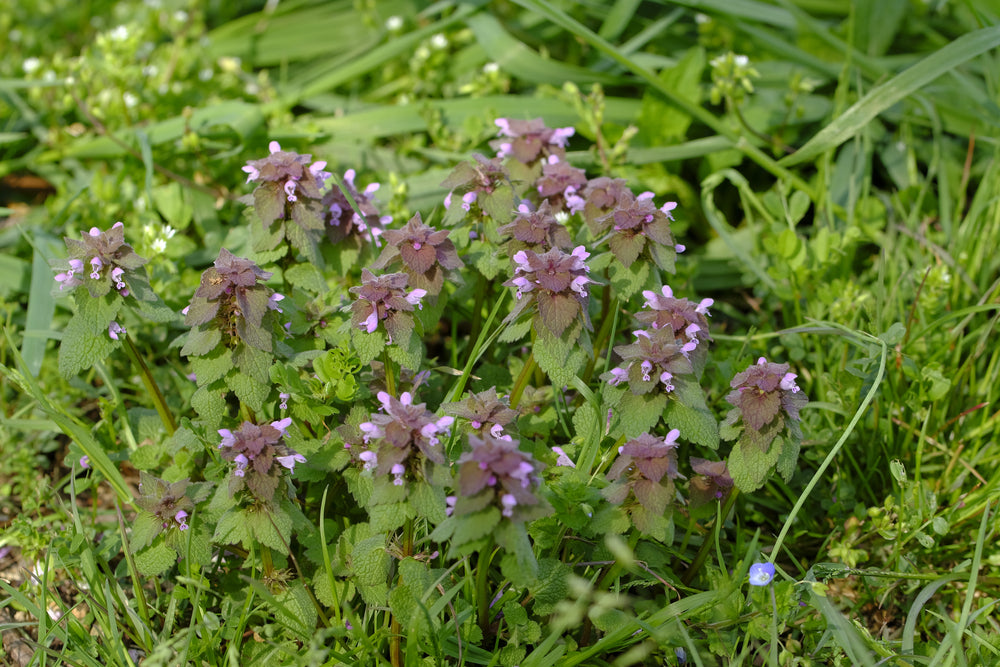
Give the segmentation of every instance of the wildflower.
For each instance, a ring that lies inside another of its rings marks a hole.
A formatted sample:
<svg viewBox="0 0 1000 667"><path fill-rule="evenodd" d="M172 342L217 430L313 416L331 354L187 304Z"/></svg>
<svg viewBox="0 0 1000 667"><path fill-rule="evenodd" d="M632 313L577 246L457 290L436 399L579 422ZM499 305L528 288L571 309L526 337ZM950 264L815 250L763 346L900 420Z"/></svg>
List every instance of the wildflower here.
<svg viewBox="0 0 1000 667"><path fill-rule="evenodd" d="M169 483L144 472L140 473L139 496L135 502L138 507L156 518L155 530L146 535L146 543L137 543L133 546L141 548L147 545L159 533L174 527L182 531L189 527L186 520L195 505L206 497L210 489L208 484L193 484L188 478Z"/></svg>
<svg viewBox="0 0 1000 667"><path fill-rule="evenodd" d="M141 284L147 283L146 276L138 271L148 261L135 253L131 246L124 242L124 223L116 222L106 233L94 226L78 240L65 238L68 255L66 270L57 274L54 279L60 284L60 290L85 285L92 297L97 298L115 289L123 296L129 296L127 281L134 280ZM80 278L88 264L90 268L87 282ZM144 301L154 300L155 295L141 296Z"/></svg>
<svg viewBox="0 0 1000 667"><path fill-rule="evenodd" d="M213 266L202 273L200 286L195 292L185 315L185 323L198 329L189 336L189 343L182 350L182 354L190 357L189 349L193 337L197 340L210 329L222 330L227 346L240 342L267 352L272 350L276 322L269 313L280 299L272 299L274 292L261 283L271 277L272 273L261 270L253 261L237 257L223 247Z"/></svg>
<svg viewBox="0 0 1000 667"><path fill-rule="evenodd" d="M379 257L372 265L372 269L381 270L400 259L403 271L409 276L409 285L419 288L432 295L439 295L444 283L444 274L446 269L453 270L461 268L463 264L458 255L453 242L449 239L447 230L437 230L423 223L419 212L398 230L387 230L384 234L386 245Z"/></svg>
<svg viewBox="0 0 1000 667"><path fill-rule="evenodd" d="M571 198L576 197L577 190L581 188L588 182L583 169L573 167L556 155L550 155L542 164L542 174L537 180L537 190L540 196L550 203L557 210L561 210L566 202ZM574 207L579 208L579 202L574 198Z"/></svg>
<svg viewBox="0 0 1000 667"><path fill-rule="evenodd" d="M754 586L767 586L773 581L775 573L775 567L773 563L767 562L762 563L756 563L752 565L749 570L749 583Z"/></svg>
<svg viewBox="0 0 1000 667"><path fill-rule="evenodd" d="M379 322L383 323L391 341L407 338L414 327L412 313L418 305L427 291L419 288L406 292L409 276L404 273L394 273L376 276L366 268L362 270L362 282L360 286L351 287L349 291L357 296L357 300L352 304L352 324L370 333L374 333L378 327Z"/></svg>
<svg viewBox="0 0 1000 667"><path fill-rule="evenodd" d="M89 459L89 455L83 455L79 460L79 464L82 469L90 469Z"/></svg>
<svg viewBox="0 0 1000 667"><path fill-rule="evenodd" d="M636 340L632 344L614 347L614 351L622 357L624 366L603 375L602 379L615 386L627 379L633 394L639 395L648 393L662 383L664 391L673 392L676 388L674 383L681 376L694 374L694 368L684 346L689 344L674 338L672 327L665 327L660 329L642 330L634 332Z"/></svg>
<svg viewBox="0 0 1000 667"><path fill-rule="evenodd" d="M390 471L393 476L393 485L400 486L404 485L403 475L405 471L405 467L400 463L398 463L393 465Z"/></svg>
<svg viewBox="0 0 1000 667"><path fill-rule="evenodd" d="M556 247L541 255L529 250L518 251L513 257L515 264L514 277L502 284L516 288L517 304L507 320L516 319L531 303L536 304L541 321L556 336L561 336L568 326L582 317L585 328L591 328L587 306L589 297L585 285L597 282L588 278L589 268L584 262L590 255L581 244L568 254Z"/></svg>
<svg viewBox="0 0 1000 667"><path fill-rule="evenodd" d="M120 340L120 336L126 334L126 329L115 321L111 321L109 325L108 331L109 337L115 340Z"/></svg>
<svg viewBox="0 0 1000 667"><path fill-rule="evenodd" d="M673 272L676 253L675 243L670 229L671 211L676 207L676 203L669 202L658 208L653 204L653 192L645 192L635 197L629 193L621 193L610 212L599 218L595 219L595 223L605 229L610 226L611 236L608 243L612 252L623 266L630 266L646 249L655 263L663 270Z"/></svg>
<svg viewBox="0 0 1000 667"><path fill-rule="evenodd" d="M499 159L491 159L479 154L472 154L473 162L460 162L440 185L450 190L444 201L446 210L450 210L454 194L460 194L462 211L471 212L473 205L491 215L498 212L488 204L494 200L496 194L510 190L510 174Z"/></svg>
<svg viewBox="0 0 1000 667"><path fill-rule="evenodd" d="M385 23L385 27L388 31L392 32L396 32L402 28L404 23L403 18L399 16L393 15L388 18Z"/></svg>
<svg viewBox="0 0 1000 667"><path fill-rule="evenodd" d="M641 292L646 299L644 307L651 309L636 313L636 319L643 323L648 324L654 329L665 327L671 328L674 336L682 346L682 352L689 356L694 353L693 361L696 368L702 368L707 358L707 348L701 344L711 340L707 318L709 315L708 308L715 302L709 298L703 299L697 304L687 299L675 298L669 285L664 285L659 294L650 290Z"/></svg>
<svg viewBox="0 0 1000 667"><path fill-rule="evenodd" d="M602 491L610 503L623 504L630 496L650 514L661 517L675 494L673 480L681 476L677 468L677 441L680 435L679 429L672 429L663 440L647 433L626 442L619 450L619 456L607 473L607 479L613 483Z"/></svg>
<svg viewBox="0 0 1000 667"><path fill-rule="evenodd" d="M354 200L360 215L352 208L343 191L338 187L333 187L322 199L322 210L327 236L332 243L338 243L351 237L356 245L360 245L361 239L367 234L371 242L377 247L381 246L380 238L383 233L383 228L392 222L392 216L380 216L375 204L374 194L380 189L380 183L370 183L363 191L359 191L355 184L356 172L352 169L344 173L343 184Z"/></svg>
<svg viewBox="0 0 1000 667"><path fill-rule="evenodd" d="M556 466L576 468L575 464L560 447L557 446L552 448L553 453L557 454Z"/></svg>
<svg viewBox="0 0 1000 667"><path fill-rule="evenodd" d="M290 397L290 393L280 392L279 395L280 402L278 407L282 410L286 410L288 406L287 402Z"/></svg>
<svg viewBox="0 0 1000 667"><path fill-rule="evenodd" d="M471 394L463 401L441 405L442 410L447 414L469 420L472 429L478 433L491 432L499 426L502 432L502 427L511 423L517 418L518 413L509 407L509 401L505 398L498 396L495 387L491 387L485 391L479 393ZM494 437L500 437L497 433Z"/></svg>
<svg viewBox="0 0 1000 667"><path fill-rule="evenodd" d="M536 210L532 210L527 203L523 203L518 206L518 214L513 221L498 228L497 232L501 235L513 237L518 243L512 246L512 250L529 249L539 252L544 252L552 247L567 250L572 247L572 240L568 231L564 225L559 222L553 213L551 203L546 199Z"/></svg>
<svg viewBox="0 0 1000 667"><path fill-rule="evenodd" d="M531 455L519 449L517 440L497 438L487 433L481 438L473 434L469 438L470 451L459 457L458 487L460 495L455 504L455 512L460 515L478 511L486 504L495 503L500 505L502 516L517 521L527 520L545 513L548 508L538 494L541 479L539 475L541 464L535 461Z"/></svg>
<svg viewBox="0 0 1000 667"><path fill-rule="evenodd" d="M178 524L178 529L182 531L188 529L189 527L186 521L188 514L185 510L179 510L174 516L174 520Z"/></svg>
<svg viewBox="0 0 1000 667"><path fill-rule="evenodd" d="M377 441L377 457L373 455L370 459L377 475L392 474L401 485L404 469L395 467L401 465L413 454L418 451L433 463L442 464L446 462L440 436L448 436L455 418L448 416L439 417L427 410L424 403L414 404L412 395L408 392L403 392L398 399L381 390L377 395L381 408L381 412L371 414L370 421L360 424L359 428L364 434L364 442L369 445Z"/></svg>
<svg viewBox="0 0 1000 667"><path fill-rule="evenodd" d="M293 472L296 463L306 463L306 458L284 444L283 439L292 421L290 417L285 419L264 424L256 424L245 420L236 432L221 428L218 433L222 438L219 448L222 458L235 464L230 484L230 494L234 495L245 488L256 500L268 503L272 501L284 468Z"/></svg>
<svg viewBox="0 0 1000 667"><path fill-rule="evenodd" d="M725 461L712 461L692 456L690 460L692 470L697 474L691 478L689 485L690 505L694 507L725 500L728 496L733 486L733 480L730 475Z"/></svg>
<svg viewBox="0 0 1000 667"><path fill-rule="evenodd" d="M543 119L522 120L499 118L494 121L498 128L500 137L507 137L509 141L502 139L490 141L490 146L498 151L497 158L512 157L521 163L530 164L541 158L551 155L564 156L566 144L576 131L571 127L553 129L546 127Z"/></svg>
<svg viewBox="0 0 1000 667"><path fill-rule="evenodd" d="M255 190L254 199L259 210L264 199L269 199L280 193L291 203L296 202L298 192L317 201L321 198L321 190L331 175L323 170L326 165L326 161L318 161L306 167L312 156L282 150L278 141L271 141L269 145L270 156L262 159L249 161L241 170L248 174L247 183L258 181L262 184ZM282 212L271 207L266 207L272 215L261 216L264 227L268 228ZM258 216L264 211L258 210Z"/></svg>

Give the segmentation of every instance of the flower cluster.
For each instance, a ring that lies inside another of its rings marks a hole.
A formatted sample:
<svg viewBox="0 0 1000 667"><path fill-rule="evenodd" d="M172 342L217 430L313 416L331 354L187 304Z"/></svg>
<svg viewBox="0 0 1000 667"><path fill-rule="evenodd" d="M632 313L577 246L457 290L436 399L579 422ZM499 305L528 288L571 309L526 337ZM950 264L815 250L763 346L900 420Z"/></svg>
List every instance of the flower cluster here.
<svg viewBox="0 0 1000 667"><path fill-rule="evenodd" d="M624 506L631 516L635 526L644 532L655 535L662 532L661 524L664 513L676 494L674 480L680 477L677 466L677 441L680 435L678 429L672 429L664 440L647 433L628 441L619 448L619 456L606 475L611 484L601 492L611 503Z"/></svg>
<svg viewBox="0 0 1000 667"><path fill-rule="evenodd" d="M266 228L283 212L283 206L275 206L274 202L286 201L290 204L297 202L300 196L315 200L321 199L321 191L331 174L322 170L326 165L326 161L317 161L310 165L311 155L282 150L277 140L269 143L270 156L262 159L250 161L241 169L248 174L247 183L256 182L260 183L254 194L258 215Z"/></svg>
<svg viewBox="0 0 1000 667"><path fill-rule="evenodd" d="M509 436L485 433L481 438L471 433L469 437L470 450L459 458L458 486L459 496L449 503L457 516L477 512L487 506L493 504L501 509L501 516L514 521L530 520L546 512L548 508L537 494L540 483L539 472L542 466L529 454L518 449L518 442Z"/></svg>
<svg viewBox="0 0 1000 667"><path fill-rule="evenodd" d="M609 247L621 264L627 267L637 260L644 250L648 250L649 255L659 268L672 273L678 248L671 233L670 222L673 218L671 211L676 207L676 202L668 202L659 208L654 205L652 192L645 192L637 196L632 195L631 191L626 191L617 200L612 210L601 217L594 219L601 232L610 232Z"/></svg>
<svg viewBox="0 0 1000 667"><path fill-rule="evenodd" d="M416 450L432 462L443 465L446 461L441 437L447 437L454 420L451 416L439 417L427 410L424 403L414 404L412 394L404 391L398 399L383 391L376 396L381 404L381 411L371 415L370 421L359 424L364 444L371 448L357 454L366 469L373 470L376 475L393 474L393 484L402 485L407 461ZM378 447L373 447L373 441L378 441Z"/></svg>
<svg viewBox="0 0 1000 667"><path fill-rule="evenodd" d="M487 203L495 193L503 189L510 189L510 175L499 159L490 159L478 154L473 154L474 162L462 162L457 165L441 185L450 190L444 201L445 208L450 211L454 202L455 195L459 193L461 200L460 209L466 212L471 212L474 205L478 205L482 209L488 209Z"/></svg>
<svg viewBox="0 0 1000 667"><path fill-rule="evenodd" d="M357 300L352 304L352 324L370 333L374 333L382 321L388 336L389 343L394 340L401 341L408 337L414 326L412 313L416 307L422 307L421 300L426 294L426 290L419 288L407 291L409 276L405 273L393 273L380 276L376 276L365 267L362 271L362 282L360 286L351 287L349 291L357 296Z"/></svg>
<svg viewBox="0 0 1000 667"><path fill-rule="evenodd" d="M513 237L509 252L513 254L518 250L529 249L540 253L552 248L566 250L572 247L572 240L568 230L554 215L550 202L546 200L534 211L528 203L521 203L517 208L518 213L512 222L498 228L498 233L504 236Z"/></svg>
<svg viewBox="0 0 1000 667"><path fill-rule="evenodd" d="M707 318L709 314L708 309L715 301L710 298L702 299L698 305L687 299L674 297L670 286L663 285L660 295L648 289L642 292L646 300L644 307L650 309L635 314L636 319L654 329L669 327L673 332L674 337L685 346L690 343L694 343L695 349L689 349L688 354L696 368L703 367L707 357L707 347L701 344L711 340Z"/></svg>
<svg viewBox="0 0 1000 667"><path fill-rule="evenodd" d="M509 407L508 401L498 396L495 387L491 387L485 391L470 395L463 401L443 405L442 409L448 414L468 420L473 431L481 437L488 432L498 437L502 434L503 428L517 418L518 413Z"/></svg>
<svg viewBox="0 0 1000 667"><path fill-rule="evenodd" d="M542 173L536 182L537 193L559 211L571 202L576 202L577 192L586 185L587 181L585 170L573 167L567 162L556 155L550 155L542 164Z"/></svg>
<svg viewBox="0 0 1000 667"><path fill-rule="evenodd" d="M233 473L230 482L230 494L234 495L244 488L258 501L269 503L273 500L281 475L282 468L293 472L296 463L304 463L306 458L283 444L283 439L292 423L291 417L261 425L246 421L235 432L228 429L219 429L218 432L222 439L218 446L222 458L234 464Z"/></svg>
<svg viewBox="0 0 1000 667"><path fill-rule="evenodd" d="M363 191L359 191L355 184L356 173L352 168L344 173L343 185L363 216L359 215L352 206L341 187L334 187L323 197L322 202L326 233L330 241L335 244L350 238L358 247L366 237L377 247L381 245L380 238L383 233L383 228L392 222L392 216L381 216L375 204L374 194L380 189L380 183L370 183Z"/></svg>
<svg viewBox="0 0 1000 667"><path fill-rule="evenodd" d="M573 127L554 129L546 127L543 119L522 120L499 118L494 121L499 129L501 139L490 141L491 147L498 151L497 158L511 157L524 164L530 164L542 157L553 155L560 157L564 156L568 140L576 133Z"/></svg>
<svg viewBox="0 0 1000 667"><path fill-rule="evenodd" d="M726 400L735 407L727 416L725 423L734 424L741 419L744 429L742 440L748 440L765 451L773 438L784 428L787 420L789 426L797 426L800 408L809 401L795 382L797 374L789 372L789 365L770 362L761 356L755 364L735 376L731 383L733 391L726 396Z"/></svg>
<svg viewBox="0 0 1000 667"><path fill-rule="evenodd" d="M128 283L135 279L146 282L145 276L134 273L148 261L136 254L131 246L124 241L124 224L118 221L106 233L94 226L79 240L65 238L68 255L68 266L54 277L61 290L75 288L84 284L93 298L104 296L113 290L122 296L130 296Z"/></svg>
<svg viewBox="0 0 1000 667"><path fill-rule="evenodd" d="M136 504L142 509L156 517L157 523L154 530L154 536L160 532L174 528L180 531L188 530L189 526L187 520L195 506L195 500L188 494L191 483L189 479L183 479L173 483L168 483L143 471L139 488L140 495L136 500ZM151 541L153 536L149 536L147 541Z"/></svg>
<svg viewBox="0 0 1000 667"><path fill-rule="evenodd" d="M427 294L438 295L443 287L445 269L458 269L463 266L447 230L437 230L423 223L418 212L406 225L397 230L388 230L383 234L387 244L378 259L372 264L371 268L381 270L400 259L403 271L409 276L409 285L425 290Z"/></svg>
<svg viewBox="0 0 1000 667"><path fill-rule="evenodd" d="M692 507L697 507L718 501L724 501L729 495L733 486L733 480L730 475L725 461L712 461L696 457L691 457L690 461L692 469L696 474L689 481L689 502Z"/></svg>
<svg viewBox="0 0 1000 667"><path fill-rule="evenodd" d="M598 237L605 229L606 216L612 213L618 201L625 201L634 196L624 179L600 176L589 180L579 195L568 198L567 204L572 212L581 212L593 235Z"/></svg>
<svg viewBox="0 0 1000 667"><path fill-rule="evenodd" d="M694 368L688 354L698 346L697 340L682 341L675 338L672 326L632 332L636 339L633 344L617 346L613 349L623 359L623 365L613 369L601 377L614 387L627 380L632 393L638 395L645 394L653 390L658 384L662 384L665 392L673 392L676 388L675 384L680 376L694 374Z"/></svg>
<svg viewBox="0 0 1000 667"><path fill-rule="evenodd" d="M809 400L795 382L797 374L789 372L789 365L769 362L762 356L757 362L735 376L731 383L732 391L725 398L733 407L720 425L720 436L724 439L737 441L730 453L729 464L735 484L744 492L753 491L762 485L772 470L776 469L787 481L792 476L802 438L798 412Z"/></svg>
<svg viewBox="0 0 1000 667"><path fill-rule="evenodd" d="M570 253L554 248L540 255L531 250L520 250L512 256L515 263L514 277L502 284L516 288L517 303L508 317L511 321L516 318L532 303L536 304L542 323L556 336L560 336L573 322L582 317L585 327L590 328L587 285L595 282L588 277L589 269L585 261L590 255L581 244Z"/></svg>
<svg viewBox="0 0 1000 667"><path fill-rule="evenodd" d="M326 161L317 161L310 165L311 155L282 150L277 141L269 143L270 156L262 159L249 161L242 169L248 174L247 183L259 182L251 197L244 198L244 202L253 204L255 213L265 229L269 229L275 220L290 221L282 226L278 234L263 238L254 245L259 250L275 250L284 238L311 261L318 262L320 258L317 245L323 234L323 223L322 190L331 174L323 171Z"/></svg>
<svg viewBox="0 0 1000 667"><path fill-rule="evenodd" d="M209 342L219 340L213 331L221 332L228 346L237 340L268 353L273 349L274 325L271 321L274 312L281 312L280 303L285 297L260 283L271 277L272 273L261 270L252 260L236 257L223 247L213 266L203 272L200 284L189 306L184 309L185 323L198 329L192 331L182 353L187 355L202 354L214 348Z"/></svg>

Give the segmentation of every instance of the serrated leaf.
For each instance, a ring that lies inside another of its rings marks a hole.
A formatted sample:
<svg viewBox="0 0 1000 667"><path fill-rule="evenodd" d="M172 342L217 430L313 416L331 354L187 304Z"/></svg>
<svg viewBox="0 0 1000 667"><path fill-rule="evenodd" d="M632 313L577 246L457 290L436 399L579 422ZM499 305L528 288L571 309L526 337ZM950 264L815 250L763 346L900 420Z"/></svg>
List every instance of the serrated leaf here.
<svg viewBox="0 0 1000 667"><path fill-rule="evenodd" d="M395 503L383 503L372 506L368 509L372 529L379 532L388 532L393 531L402 526L406 521L414 516L413 508L406 502L397 502Z"/></svg>
<svg viewBox="0 0 1000 667"><path fill-rule="evenodd" d="M272 363L274 358L272 354L245 344L239 344L232 355L232 364L244 374L260 383L268 383Z"/></svg>
<svg viewBox="0 0 1000 667"><path fill-rule="evenodd" d="M644 261L640 262L632 262L629 266L625 266L620 262L611 262L608 273L611 285L617 298L624 301L640 291L648 280L650 273L649 263Z"/></svg>
<svg viewBox="0 0 1000 667"><path fill-rule="evenodd" d="M132 524L131 538L131 544L133 551L140 550L151 544L154 539L162 532L162 523L156 516L148 512L140 511L137 514Z"/></svg>
<svg viewBox="0 0 1000 667"><path fill-rule="evenodd" d="M275 610L278 622L293 632L301 641L309 641L315 631L317 619L317 611L301 581L295 581L290 587L278 594L269 605Z"/></svg>
<svg viewBox="0 0 1000 667"><path fill-rule="evenodd" d="M500 510L495 507L490 507L483 511L455 518L455 524L451 537L453 546L457 547L485 536L494 531L501 518Z"/></svg>
<svg viewBox="0 0 1000 667"><path fill-rule="evenodd" d="M313 264L305 263L298 263L286 270L284 276L288 283L294 286L299 287L308 292L316 294L321 294L327 292L327 286L324 278L321 272Z"/></svg>
<svg viewBox="0 0 1000 667"><path fill-rule="evenodd" d="M766 452L762 452L755 448L746 446L738 442L733 448L727 461L727 466L734 483L741 492L748 493L756 490L762 486L774 468L780 455L780 447L773 446Z"/></svg>
<svg viewBox="0 0 1000 667"><path fill-rule="evenodd" d="M160 542L155 545L137 554L134 559L137 569L144 575L152 577L161 575L177 562L178 554L163 542Z"/></svg>
<svg viewBox="0 0 1000 667"><path fill-rule="evenodd" d="M122 298L116 293L97 298L90 297L88 293L81 290L77 293L78 309L64 331L59 350L59 371L67 379L103 360L110 354L117 344L109 335L108 327L119 311L122 304Z"/></svg>
<svg viewBox="0 0 1000 667"><path fill-rule="evenodd" d="M611 433L614 438L624 435L628 438L634 438L650 431L659 421L668 400L666 394L658 393L636 395L627 390L613 411Z"/></svg>
<svg viewBox="0 0 1000 667"><path fill-rule="evenodd" d="M385 582L388 575L390 562L386 547L384 535L376 535L356 543L351 552L352 569L358 584L373 585Z"/></svg>
<svg viewBox="0 0 1000 667"><path fill-rule="evenodd" d="M681 437L695 443L714 449L718 448L720 440L718 424L715 418L707 408L702 409L692 408L677 401L668 401L664 414L665 421L669 427L679 429Z"/></svg>
<svg viewBox="0 0 1000 667"><path fill-rule="evenodd" d="M292 519L288 512L280 507L269 509L267 505L255 510L246 510L242 512L249 531L256 541L279 552L286 552L291 539L292 525Z"/></svg>
<svg viewBox="0 0 1000 667"><path fill-rule="evenodd" d="M573 383L573 379L585 360L585 356L575 344L576 337L572 331L578 331L581 325L577 324L575 328L560 337L554 335L544 327L536 327L537 336L532 347L532 353L538 365L548 376L555 387L569 386Z"/></svg>
<svg viewBox="0 0 1000 667"><path fill-rule="evenodd" d="M569 567L555 558L543 558L538 560L538 574L536 582L529 586L529 590L534 599L533 606L534 614L539 617L545 617L554 610L555 605L567 597L569 592L568 580L570 572Z"/></svg>
<svg viewBox="0 0 1000 667"><path fill-rule="evenodd" d="M414 370L418 369L424 357L424 349L422 341L418 335L410 335L406 341L406 348L394 344L388 347L388 351L389 357L403 368Z"/></svg>
<svg viewBox="0 0 1000 667"><path fill-rule="evenodd" d="M445 509L446 505L444 490L422 481L411 484L409 495L409 501L417 516L426 519L433 525L437 525L446 519Z"/></svg>
<svg viewBox="0 0 1000 667"><path fill-rule="evenodd" d="M190 361L190 369L195 375L196 381L199 387L209 384L223 377L233 366L231 349L220 347L203 356L193 357Z"/></svg>
<svg viewBox="0 0 1000 667"><path fill-rule="evenodd" d="M226 375L224 382L236 395L239 401L255 412L262 412L264 402L270 392L270 384L262 383L238 371L233 371Z"/></svg>
<svg viewBox="0 0 1000 667"><path fill-rule="evenodd" d="M206 328L202 326L198 326L190 331L187 335L187 339L181 350L180 355L188 357L196 357L208 354L212 350L216 349L221 340L221 331L215 328Z"/></svg>
<svg viewBox="0 0 1000 667"><path fill-rule="evenodd" d="M526 336L531 329L531 319L522 319L524 320L508 323L498 337L498 342L503 342L512 343L520 340Z"/></svg>
<svg viewBox="0 0 1000 667"><path fill-rule="evenodd" d="M226 392L222 382L215 382L210 385L201 386L191 397L191 405L205 423L210 431L214 430L227 414L227 406L225 396Z"/></svg>
<svg viewBox="0 0 1000 667"><path fill-rule="evenodd" d="M360 366L364 366L380 355L385 346L385 335L380 329L370 334L362 331L355 327L351 327L351 340L352 346L357 354Z"/></svg>
<svg viewBox="0 0 1000 667"><path fill-rule="evenodd" d="M507 551L501 562L501 568L503 573L515 587L526 588L536 583L538 575L538 564L535 556L525 527L523 522L503 521L495 532L495 541Z"/></svg>
<svg viewBox="0 0 1000 667"><path fill-rule="evenodd" d="M226 511L219 520L214 533L213 540L223 544L241 544L249 546L252 537L248 523L243 511L234 507Z"/></svg>

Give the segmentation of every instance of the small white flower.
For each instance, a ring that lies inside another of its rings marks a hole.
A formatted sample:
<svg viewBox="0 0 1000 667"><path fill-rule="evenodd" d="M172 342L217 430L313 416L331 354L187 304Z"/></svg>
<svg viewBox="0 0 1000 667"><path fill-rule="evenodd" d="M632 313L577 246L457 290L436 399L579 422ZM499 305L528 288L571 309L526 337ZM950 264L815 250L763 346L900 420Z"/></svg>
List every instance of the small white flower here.
<svg viewBox="0 0 1000 667"><path fill-rule="evenodd" d="M430 43L432 47L438 50L446 49L449 43L447 37L441 33L437 33L430 39Z"/></svg>
<svg viewBox="0 0 1000 667"><path fill-rule="evenodd" d="M487 75L492 74L499 72L500 68L498 63L494 62L488 62L482 67L482 72Z"/></svg>
<svg viewBox="0 0 1000 667"><path fill-rule="evenodd" d="M128 38L129 34L129 30L127 26L123 25L119 25L109 33L109 37L114 41L121 42Z"/></svg>
<svg viewBox="0 0 1000 667"><path fill-rule="evenodd" d="M404 21L403 21L402 17L393 15L388 18L385 23L385 28L389 31L394 32L400 30L403 26Z"/></svg>
<svg viewBox="0 0 1000 667"><path fill-rule="evenodd" d="M134 108L138 103L139 99L134 93L126 91L128 92L123 93L123 102L127 108Z"/></svg>
<svg viewBox="0 0 1000 667"><path fill-rule="evenodd" d="M165 252L167 245L166 239L162 238L158 238L152 242L152 249L157 253L161 253Z"/></svg>
<svg viewBox="0 0 1000 667"><path fill-rule="evenodd" d="M31 74L38 69L41 63L40 59L33 57L29 57L24 60L22 64L23 71L27 74Z"/></svg>

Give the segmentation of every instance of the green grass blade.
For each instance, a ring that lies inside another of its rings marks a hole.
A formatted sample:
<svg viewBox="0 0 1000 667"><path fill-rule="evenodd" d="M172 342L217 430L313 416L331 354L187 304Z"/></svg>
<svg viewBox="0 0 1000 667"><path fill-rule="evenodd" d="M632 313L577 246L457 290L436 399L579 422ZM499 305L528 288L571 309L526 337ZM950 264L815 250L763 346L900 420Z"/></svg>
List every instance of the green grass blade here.
<svg viewBox="0 0 1000 667"><path fill-rule="evenodd" d="M795 153L779 161L779 165L787 167L810 160L825 152L834 148L856 135L881 113L955 67L989 50L1000 46L1000 24L964 35L891 79L873 89L845 112L813 137Z"/></svg>

